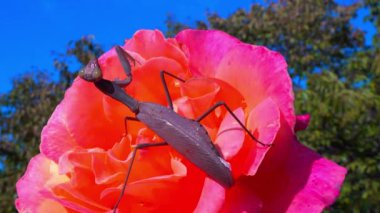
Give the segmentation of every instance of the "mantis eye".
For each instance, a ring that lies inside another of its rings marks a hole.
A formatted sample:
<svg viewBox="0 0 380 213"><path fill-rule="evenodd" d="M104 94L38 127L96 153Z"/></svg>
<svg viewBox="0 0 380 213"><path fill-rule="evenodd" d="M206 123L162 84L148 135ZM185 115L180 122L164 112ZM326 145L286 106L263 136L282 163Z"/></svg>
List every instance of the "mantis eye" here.
<svg viewBox="0 0 380 213"><path fill-rule="evenodd" d="M97 66L96 66L92 74L93 79L99 80L102 76L102 73L99 67Z"/></svg>
<svg viewBox="0 0 380 213"><path fill-rule="evenodd" d="M81 78L83 78L85 74L84 69L81 69L78 74Z"/></svg>

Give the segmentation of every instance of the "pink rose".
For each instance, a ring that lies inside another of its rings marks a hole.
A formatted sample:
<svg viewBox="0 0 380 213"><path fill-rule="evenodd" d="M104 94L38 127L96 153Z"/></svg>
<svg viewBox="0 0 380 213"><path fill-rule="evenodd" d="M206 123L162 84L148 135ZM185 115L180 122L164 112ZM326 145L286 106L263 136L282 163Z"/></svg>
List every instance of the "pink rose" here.
<svg viewBox="0 0 380 213"><path fill-rule="evenodd" d="M346 169L322 157L297 141L295 130L306 129L309 116L296 117L294 111L292 84L287 71L287 64L281 55L264 47L246 44L220 31L184 30L174 38L165 39L160 31L144 31L136 32L132 39L126 41L124 49L137 60L133 68L133 82L126 88L126 92L138 100L167 105L159 74L162 69L187 80L184 84L168 76L167 80L176 111L187 118L196 118L216 102L224 100L259 140L274 146L264 147L254 141L237 125L235 120L221 107L201 122L214 142L231 166L235 183L229 190L220 185L170 147L152 147L138 152L119 211L124 212L309 212L320 212L337 198L346 173ZM130 160L131 145L146 142L163 141L139 122L129 122L127 134L124 128L124 116L134 116L125 106L100 92L93 84L77 78L56 109L42 132L41 153L32 159L24 176L18 181L16 207L21 212L110 212L117 201ZM124 73L113 48L100 57L99 61L105 79L124 78Z"/></svg>

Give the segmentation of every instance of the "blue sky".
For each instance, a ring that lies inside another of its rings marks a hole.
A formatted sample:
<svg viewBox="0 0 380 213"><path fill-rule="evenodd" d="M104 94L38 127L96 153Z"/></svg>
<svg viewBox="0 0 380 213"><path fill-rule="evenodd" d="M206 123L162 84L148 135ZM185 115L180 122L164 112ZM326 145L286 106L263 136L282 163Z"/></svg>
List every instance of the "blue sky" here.
<svg viewBox="0 0 380 213"><path fill-rule="evenodd" d="M143 1L119 0L96 1L82 0L68 0L64 1L52 0L15 0L13 1L3 1L0 10L0 39L2 50L0 54L0 93L11 90L11 80L24 72L32 71L34 67L53 72L53 51L64 53L68 42L90 34L95 35L95 41L107 49L115 44L122 44L125 38L130 38L137 29L155 29L166 30L165 21L169 12L179 21L191 24L198 20L206 20L206 11L216 12L225 18L239 8L248 10L253 0L175 0L147 0ZM355 25L365 29L369 32L368 36L374 33L370 25L366 26L356 20ZM367 12L362 10L361 15Z"/></svg>
<svg viewBox="0 0 380 213"><path fill-rule="evenodd" d="M233 1L229 0L174 0L147 0L143 1L121 0L94 1L86 0L68 0L64 1L52 0L17 0L13 1L4 1L0 10L0 40L3 51L0 52L0 93L9 91L11 87L11 79L16 77L21 73L33 70L32 66L51 71L53 70L52 62L53 58L52 51L64 52L68 42L90 34L95 35L95 41L101 44L106 49L115 44L123 44L124 39L130 37L139 29L159 29L163 31L166 29L165 22L167 14L171 13L181 22L192 23L196 20L205 20L207 11L216 11L223 16L231 14L238 8L248 9L252 1L248 0Z"/></svg>

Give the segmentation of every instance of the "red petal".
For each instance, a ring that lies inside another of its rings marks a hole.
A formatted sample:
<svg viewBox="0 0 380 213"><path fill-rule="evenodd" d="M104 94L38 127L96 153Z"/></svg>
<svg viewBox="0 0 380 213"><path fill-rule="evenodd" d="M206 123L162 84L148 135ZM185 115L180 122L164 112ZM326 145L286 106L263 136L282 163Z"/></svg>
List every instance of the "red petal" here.
<svg viewBox="0 0 380 213"><path fill-rule="evenodd" d="M236 120L232 116L230 113L226 113L226 115L221 124L218 131L217 137L215 143L220 149L224 159L228 160L235 156L240 150L243 144L244 140L245 132ZM244 125L244 112L241 107L233 112Z"/></svg>
<svg viewBox="0 0 380 213"><path fill-rule="evenodd" d="M296 118L295 131L300 131L304 130L308 127L310 120L310 116L309 114L306 114L302 115L297 115Z"/></svg>
<svg viewBox="0 0 380 213"><path fill-rule="evenodd" d="M48 159L43 155L39 154L31 159L29 163L26 171L22 178L17 182L16 186L18 197L15 203L17 208L19 212L42 212L47 209L60 212L64 209L63 206L51 199L52 195L51 189L50 187L54 186L54 183L58 183L68 181L68 178L65 176L58 175L58 166L52 161Z"/></svg>
<svg viewBox="0 0 380 213"><path fill-rule="evenodd" d="M223 32L219 31L209 31L187 30L183 30L176 36L176 40L181 44L186 45L183 47L184 51L188 51L188 57L190 61L190 69L195 75L209 77L213 77L219 64L224 57L227 52L228 52L238 44L241 43L239 40Z"/></svg>
<svg viewBox="0 0 380 213"><path fill-rule="evenodd" d="M211 179L207 178L206 177L204 184L202 192L198 203L197 206L194 211L195 213L214 212L219 212L225 200L225 188L216 182Z"/></svg>
<svg viewBox="0 0 380 213"><path fill-rule="evenodd" d="M253 109L250 113L248 119L248 129L254 130L257 136L258 135L257 139L261 142L265 144L273 144L276 136L280 127L280 113L278 108L271 98L267 98ZM254 175L259 167L270 147L265 147L260 144L257 141L251 140L248 142L253 143L250 149L248 156L246 156L246 175Z"/></svg>
<svg viewBox="0 0 380 213"><path fill-rule="evenodd" d="M296 140L290 127L282 120L281 127L276 139L275 144L271 148L259 169L256 175L251 178L242 179L244 187L250 188L252 192L263 200L264 204L263 211L268 212L282 212L286 211L293 212L320 212L326 207L332 204L339 195L339 190L346 174L346 169L338 165L333 162L323 158L315 152L302 145Z"/></svg>
<svg viewBox="0 0 380 213"><path fill-rule="evenodd" d="M271 97L281 110L290 126L294 127L295 121L293 102L294 99L292 89L292 83L287 71L287 65L283 57L277 52L271 51L264 47L256 46L245 44L225 33L218 31L205 31L185 30L178 34L176 38L179 42L187 47L189 52L190 68L198 73L202 73L202 76L213 77L226 81L243 95L248 106L248 111L267 97Z"/></svg>
<svg viewBox="0 0 380 213"><path fill-rule="evenodd" d="M132 39L127 40L124 47L129 50L139 53L143 58L148 59L156 57L165 57L173 59L181 64L182 68L187 68L188 60L182 50L178 46L175 40L171 39L165 39L164 35L160 31L156 30L142 30L135 33Z"/></svg>

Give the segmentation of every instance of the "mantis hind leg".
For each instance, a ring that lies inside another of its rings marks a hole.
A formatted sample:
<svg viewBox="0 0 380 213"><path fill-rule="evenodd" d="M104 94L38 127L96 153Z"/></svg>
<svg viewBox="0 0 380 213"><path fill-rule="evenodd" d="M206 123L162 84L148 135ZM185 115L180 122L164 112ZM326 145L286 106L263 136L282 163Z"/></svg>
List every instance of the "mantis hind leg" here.
<svg viewBox="0 0 380 213"><path fill-rule="evenodd" d="M124 180L124 181L121 192L117 201L113 209L113 212L116 213L117 211L117 209L123 197L127 184L129 176L131 172L135 157L136 157L137 150L140 149L151 147L163 146L168 145L166 142L158 142L154 143L147 143L137 144L134 148L133 152L132 153L131 161L128 168L126 176Z"/></svg>
<svg viewBox="0 0 380 213"><path fill-rule="evenodd" d="M211 107L205 112L196 119L197 122L199 122L203 119L218 107L223 106L226 108L226 109L238 123L251 138L258 143L264 146L271 146L271 144L266 144L260 141L256 138L253 135L247 128L238 118L228 106L225 102L221 101L219 102L218 102Z"/></svg>
<svg viewBox="0 0 380 213"><path fill-rule="evenodd" d="M172 109L173 111L173 105L172 101L168 88L165 78L165 75L168 75L182 82L184 82L186 81L166 71L161 71L160 74L161 80L164 87L166 97L168 104L171 110Z"/></svg>
<svg viewBox="0 0 380 213"><path fill-rule="evenodd" d="M132 170L133 163L136 156L137 150L140 149L151 147L162 146L169 145L165 142L156 142L154 143L144 143L138 144L134 146L134 150L132 151L132 155L130 163L128 167L127 173L123 184L121 192L117 201L113 209L113 212L116 213L118 207L121 201L125 191L130 174ZM135 121L139 122L138 118L126 116L124 120L125 130L126 134L127 132L127 121Z"/></svg>

